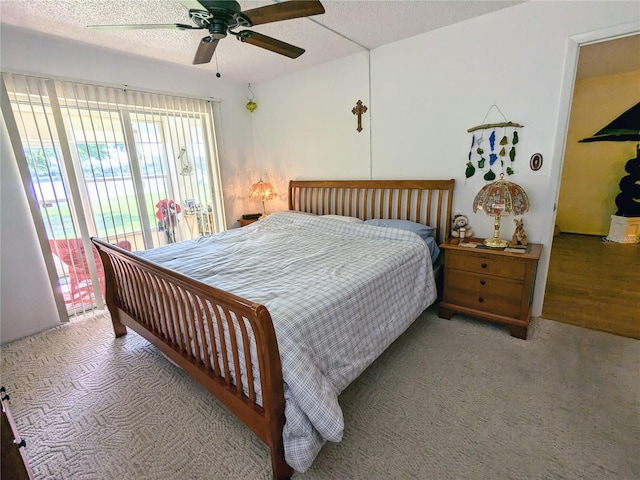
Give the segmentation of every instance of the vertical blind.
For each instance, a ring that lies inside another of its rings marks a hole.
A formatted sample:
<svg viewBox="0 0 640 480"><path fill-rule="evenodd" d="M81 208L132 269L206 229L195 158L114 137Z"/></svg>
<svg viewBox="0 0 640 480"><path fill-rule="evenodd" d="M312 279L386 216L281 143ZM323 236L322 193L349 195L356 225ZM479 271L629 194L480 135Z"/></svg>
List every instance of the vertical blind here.
<svg viewBox="0 0 640 480"><path fill-rule="evenodd" d="M89 237L96 236L130 250L143 250L216 232L225 228L214 124L213 101L5 73L2 77L3 98L9 98L13 118L4 118L8 122L15 122L22 144L22 152L16 152L17 161L26 162L32 192L26 192L35 196L47 237L42 243L48 244L55 260L59 288L62 292L67 311L72 314L103 306L104 275Z"/></svg>

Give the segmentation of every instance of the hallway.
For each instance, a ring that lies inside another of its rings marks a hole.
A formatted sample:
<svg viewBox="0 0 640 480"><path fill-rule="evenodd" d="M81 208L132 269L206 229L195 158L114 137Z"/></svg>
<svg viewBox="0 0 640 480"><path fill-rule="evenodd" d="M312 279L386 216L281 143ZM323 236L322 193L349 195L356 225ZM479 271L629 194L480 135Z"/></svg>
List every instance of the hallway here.
<svg viewBox="0 0 640 480"><path fill-rule="evenodd" d="M603 241L602 237L598 236L563 233L554 238L542 314L543 318L634 338L640 339L640 244L622 244Z"/></svg>

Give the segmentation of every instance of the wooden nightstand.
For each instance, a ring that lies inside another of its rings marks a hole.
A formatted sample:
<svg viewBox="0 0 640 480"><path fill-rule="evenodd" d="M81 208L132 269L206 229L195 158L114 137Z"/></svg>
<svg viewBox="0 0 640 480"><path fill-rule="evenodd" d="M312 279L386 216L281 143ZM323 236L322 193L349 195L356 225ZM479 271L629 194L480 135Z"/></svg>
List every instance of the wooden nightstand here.
<svg viewBox="0 0 640 480"><path fill-rule="evenodd" d="M241 227L244 227L259 220L260 219L254 218L256 219L238 219L238 223L239 222Z"/></svg>
<svg viewBox="0 0 640 480"><path fill-rule="evenodd" d="M444 285L443 299L439 306L439 316L448 319L455 313L461 313L508 325L511 336L526 339L531 313L531 309L537 265L542 251L542 244L529 244L525 253L512 253L497 249L489 249L458 246L459 239L450 239L439 246L445 252ZM478 239L466 239L468 241L482 242Z"/></svg>

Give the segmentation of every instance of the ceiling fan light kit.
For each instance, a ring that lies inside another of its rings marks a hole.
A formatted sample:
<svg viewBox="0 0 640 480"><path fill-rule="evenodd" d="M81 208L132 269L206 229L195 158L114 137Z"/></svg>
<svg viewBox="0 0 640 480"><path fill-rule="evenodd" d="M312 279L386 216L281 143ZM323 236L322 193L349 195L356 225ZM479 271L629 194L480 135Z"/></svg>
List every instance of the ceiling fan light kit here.
<svg viewBox="0 0 640 480"><path fill-rule="evenodd" d="M306 51L301 48L251 30L233 31L238 28L248 28L258 25L292 19L317 15L325 13L325 9L319 0L291 0L252 9L242 12L239 2L232 0L177 0L188 9L190 19L195 26L180 23L170 24L91 25L87 27L100 30L149 29L174 29L185 30L204 29L208 31L208 35L201 40L193 60L193 64L202 64L210 62L220 40L225 38L229 34L234 35L239 41L259 47L290 58L297 58Z"/></svg>

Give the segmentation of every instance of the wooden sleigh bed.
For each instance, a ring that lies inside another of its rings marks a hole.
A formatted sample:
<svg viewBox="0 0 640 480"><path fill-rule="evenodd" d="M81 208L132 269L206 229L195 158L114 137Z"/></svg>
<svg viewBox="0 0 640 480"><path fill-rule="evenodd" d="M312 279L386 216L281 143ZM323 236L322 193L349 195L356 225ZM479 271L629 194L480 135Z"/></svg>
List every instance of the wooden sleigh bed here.
<svg viewBox="0 0 640 480"><path fill-rule="evenodd" d="M96 238L92 238L104 265L106 284L106 300L116 336L126 335L128 326L145 338L208 390L261 439L270 449L273 478L291 478L294 470L286 463L283 436L285 421L285 401L281 357L271 314L266 307L189 277ZM434 227L437 242L445 240L449 234L454 180L370 180L366 181L291 181L289 185L289 209L321 215L327 214L357 217L361 219L406 219ZM226 332L213 335L208 332Z"/></svg>

